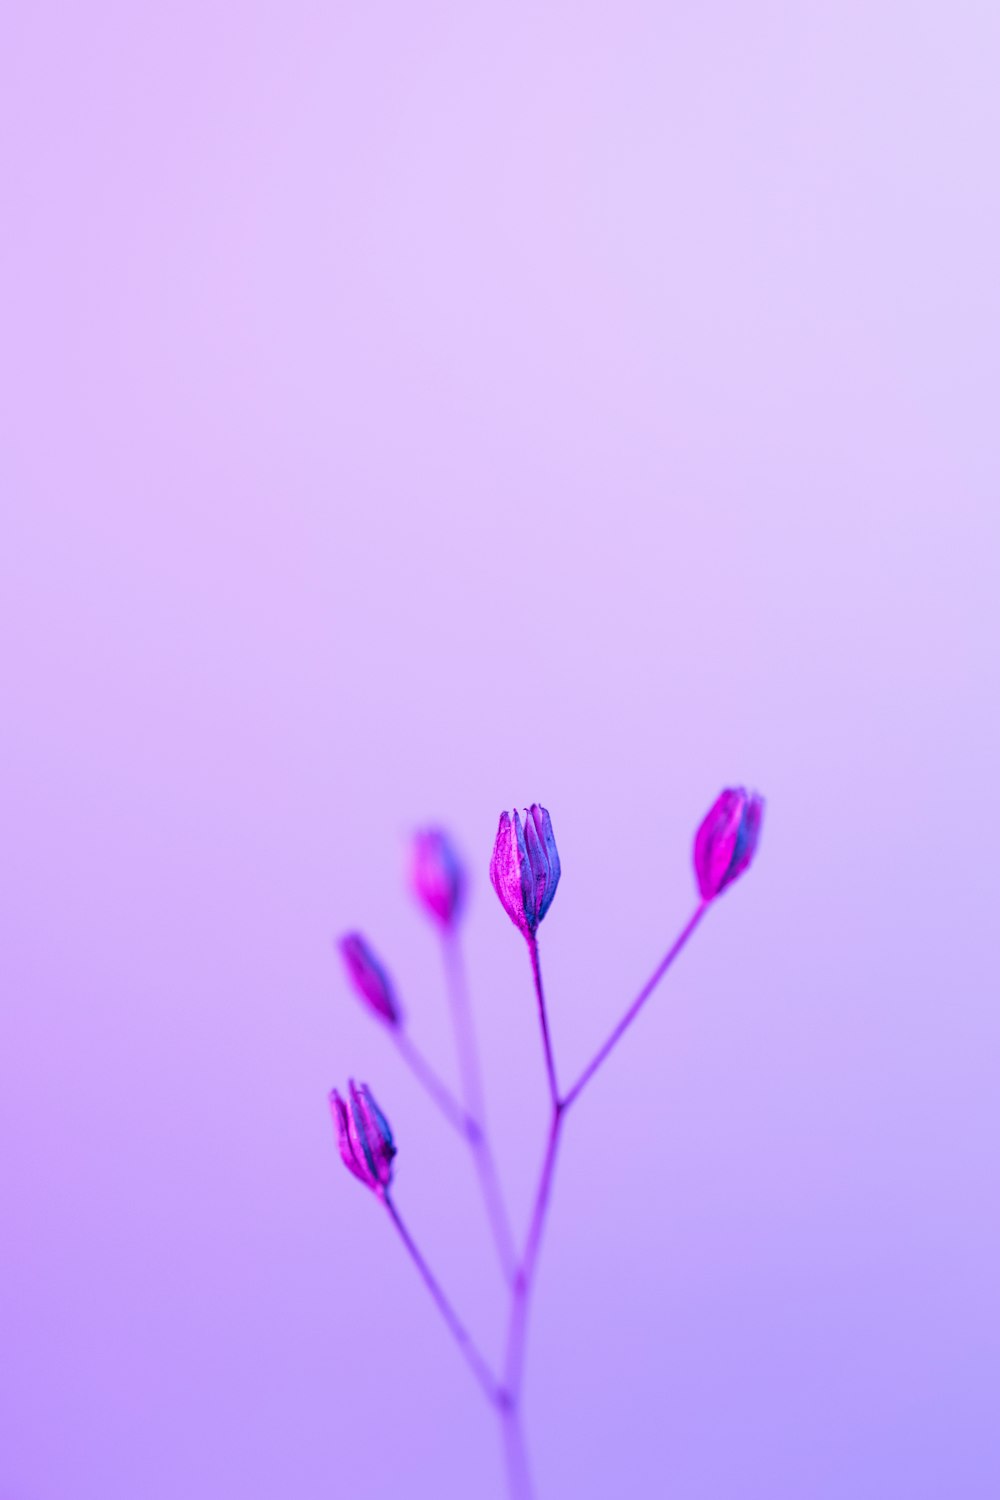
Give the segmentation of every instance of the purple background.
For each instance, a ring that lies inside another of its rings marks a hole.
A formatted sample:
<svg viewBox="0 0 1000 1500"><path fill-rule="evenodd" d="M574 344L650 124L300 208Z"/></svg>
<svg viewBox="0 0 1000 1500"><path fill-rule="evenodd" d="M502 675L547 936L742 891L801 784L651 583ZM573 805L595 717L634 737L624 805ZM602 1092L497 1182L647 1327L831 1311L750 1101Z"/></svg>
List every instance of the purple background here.
<svg viewBox="0 0 1000 1500"><path fill-rule="evenodd" d="M997 766L1000 13L994 4L641 5L100 4L9 6L0 37L3 611L0 909L0 1497L4 1500L261 1500L502 1495L494 1423L379 1212L337 1161L324 1092L352 1072L372 1083L399 1137L398 1202L463 1310L491 1348L501 1332L495 1278L469 1164L347 992L330 939L358 923L387 954L422 1043L453 1071L435 940L400 884L406 830L429 816L453 826L478 877L467 932L502 1167L522 1219L541 1152L546 1092L523 947L484 881L498 809L537 798L551 807L565 875L542 935L558 1060L569 1077L598 1043L693 907L689 839L720 785L746 780L770 799L759 863L722 901L568 1129L536 1303L527 1397L542 1500L655 1493L691 1500L985 1500L1000 1493L996 770Z"/></svg>

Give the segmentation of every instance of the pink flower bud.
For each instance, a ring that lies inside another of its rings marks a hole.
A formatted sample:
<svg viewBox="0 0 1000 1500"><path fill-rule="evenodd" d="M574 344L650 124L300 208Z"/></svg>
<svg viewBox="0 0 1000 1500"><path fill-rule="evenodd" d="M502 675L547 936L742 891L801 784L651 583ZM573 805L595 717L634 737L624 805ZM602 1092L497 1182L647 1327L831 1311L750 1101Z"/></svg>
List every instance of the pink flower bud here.
<svg viewBox="0 0 1000 1500"><path fill-rule="evenodd" d="M416 832L411 847L411 879L414 892L418 899L443 926L449 927L456 923L463 904L465 888L465 871L447 835L440 829L430 828Z"/></svg>
<svg viewBox="0 0 1000 1500"><path fill-rule="evenodd" d="M548 811L535 804L526 812L523 830L517 810L510 816L505 810L501 815L490 867L490 878L502 905L517 927L527 936L533 936L552 903L561 872L560 863Z"/></svg>
<svg viewBox="0 0 1000 1500"><path fill-rule="evenodd" d="M400 1026L402 1019L402 1014L391 980L363 937L357 933L351 933L340 939L338 946L346 967L350 981L361 999L379 1018L392 1027Z"/></svg>
<svg viewBox="0 0 1000 1500"><path fill-rule="evenodd" d="M712 900L744 871L753 859L759 839L765 799L742 788L724 790L699 828L694 841L694 866L701 894L704 900Z"/></svg>
<svg viewBox="0 0 1000 1500"><path fill-rule="evenodd" d="M349 1083L349 1098L346 1104L336 1090L331 1091L330 1100L341 1157L348 1169L369 1188L381 1194L389 1185L392 1174L392 1163L396 1150L388 1123L375 1102L367 1085L357 1086L352 1079Z"/></svg>

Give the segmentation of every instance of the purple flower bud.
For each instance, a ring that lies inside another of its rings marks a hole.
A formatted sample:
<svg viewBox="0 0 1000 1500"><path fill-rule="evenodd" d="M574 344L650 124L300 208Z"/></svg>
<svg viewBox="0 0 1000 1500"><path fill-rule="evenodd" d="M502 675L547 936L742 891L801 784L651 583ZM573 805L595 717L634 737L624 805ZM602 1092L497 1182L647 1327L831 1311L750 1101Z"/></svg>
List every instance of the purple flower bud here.
<svg viewBox="0 0 1000 1500"><path fill-rule="evenodd" d="M552 903L560 876L561 868L548 811L535 804L526 812L523 830L517 810L510 816L505 810L501 815L490 867L490 878L502 905L517 927L527 936L533 936Z"/></svg>
<svg viewBox="0 0 1000 1500"><path fill-rule="evenodd" d="M394 1028L402 1023L402 1012L389 976L363 937L357 933L351 933L340 939L338 946L346 967L350 981L364 1003L383 1021Z"/></svg>
<svg viewBox="0 0 1000 1500"><path fill-rule="evenodd" d="M465 871L447 835L440 829L430 828L416 832L412 841L411 881L414 892L419 900L443 926L449 927L456 923L462 908L465 889Z"/></svg>
<svg viewBox="0 0 1000 1500"><path fill-rule="evenodd" d="M694 841L694 866L701 894L704 900L713 899L745 870L753 859L759 838L765 799L742 788L724 790L699 828Z"/></svg>
<svg viewBox="0 0 1000 1500"><path fill-rule="evenodd" d="M338 1136L338 1144L342 1159L351 1172L368 1187L380 1194L389 1186L392 1174L392 1163L396 1150L388 1123L375 1102L367 1085L357 1086L352 1079L349 1083L349 1100L345 1102L335 1089L330 1094L330 1104Z"/></svg>

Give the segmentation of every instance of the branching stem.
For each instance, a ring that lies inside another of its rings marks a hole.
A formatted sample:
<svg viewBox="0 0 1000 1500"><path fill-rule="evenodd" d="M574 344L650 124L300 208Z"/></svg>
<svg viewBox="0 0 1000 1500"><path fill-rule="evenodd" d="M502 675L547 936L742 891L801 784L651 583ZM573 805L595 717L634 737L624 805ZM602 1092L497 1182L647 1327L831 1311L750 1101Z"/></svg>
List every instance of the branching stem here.
<svg viewBox="0 0 1000 1500"><path fill-rule="evenodd" d="M381 1195L391 1219L455 1340L501 1421L509 1485L513 1500L533 1500L533 1489L522 1428L522 1397L530 1308L566 1112L608 1057L693 934L709 907L703 900L625 1014L567 1093L560 1097L540 967L537 938L533 933L527 938L537 1001L551 1106L548 1136L523 1252L519 1261L515 1257L492 1157L482 1122L482 1088L460 955L455 938L445 937L445 951L463 1082L464 1106L459 1104L402 1031L393 1032L403 1056L444 1113L468 1139L474 1151L499 1253L511 1276L511 1295L502 1380L498 1381L448 1301L402 1221L388 1193Z"/></svg>

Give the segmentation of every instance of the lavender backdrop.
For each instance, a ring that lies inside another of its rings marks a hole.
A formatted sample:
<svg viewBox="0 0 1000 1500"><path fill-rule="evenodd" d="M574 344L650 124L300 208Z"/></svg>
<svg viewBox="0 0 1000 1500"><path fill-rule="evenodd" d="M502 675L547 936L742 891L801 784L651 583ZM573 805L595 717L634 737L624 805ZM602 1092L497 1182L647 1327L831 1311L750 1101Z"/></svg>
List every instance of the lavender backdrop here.
<svg viewBox="0 0 1000 1500"><path fill-rule="evenodd" d="M435 940L401 887L402 841L414 822L439 817L454 829L478 877L467 930L502 1168L523 1217L542 1147L546 1093L523 947L484 881L498 809L539 797L552 809L565 876L542 936L558 1056L567 1075L583 1063L693 907L689 837L720 785L748 780L770 799L760 861L711 915L655 1003L570 1124L540 1281L529 1378L530 1434L545 1500L655 1493L687 1500L986 1500L1000 1492L996 981L998 204L1000 14L992 3L778 5L116 4L8 6L0 36L3 607L0 950L0 1495L3 1500L252 1500L501 1495L494 1423L375 1205L338 1163L324 1092L352 1071L372 1082L398 1133L400 1205L483 1340L499 1339L495 1278L470 1165L348 993L330 947L336 931L361 924L386 953L422 1042L453 1070Z"/></svg>

